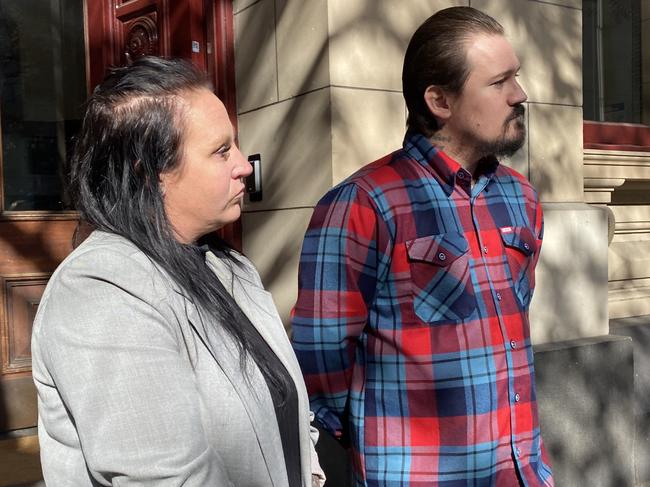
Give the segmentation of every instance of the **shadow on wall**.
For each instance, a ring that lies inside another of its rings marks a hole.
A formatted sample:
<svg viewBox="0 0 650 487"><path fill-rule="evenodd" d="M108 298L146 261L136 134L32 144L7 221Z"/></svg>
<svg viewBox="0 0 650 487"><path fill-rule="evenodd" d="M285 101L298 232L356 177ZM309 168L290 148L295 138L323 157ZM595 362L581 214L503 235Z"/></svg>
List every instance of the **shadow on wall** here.
<svg viewBox="0 0 650 487"><path fill-rule="evenodd" d="M628 487L634 486L634 375L632 339L625 337L608 336L583 339L557 344L547 344L535 348L535 360L539 412L543 439L549 452L557 486Z"/></svg>
<svg viewBox="0 0 650 487"><path fill-rule="evenodd" d="M450 4L470 4L491 14L503 23L523 64L522 82L529 95L530 136L527 153L522 165L544 201L583 202L581 39L580 10L549 3L526 0L492 0L415 2L422 10L401 8L389 0L366 0L344 7L350 11L341 23L328 25L330 30L316 47L311 47L313 54L300 69L301 79L293 99L284 102L300 105L300 95L331 87L333 73L341 77L340 66L372 72L367 78L379 80L373 89L395 90L395 79L401 75L401 63L391 62L391 52L404 52L414 30L431 13ZM568 480L557 485L629 485L630 477L624 451L617 448L628 443L619 433L625 430L629 411L616 408L612 400L626 392L608 386L617 382L598 378L611 370L608 362L572 349L563 356L564 367L554 367L552 358L539 358L544 375L540 380L540 406L549 435L549 450L559 478ZM311 122L323 130L314 141L312 127L304 124L297 109L290 109L269 128L272 136L267 142L263 135L242 133L242 138L254 141L250 146L285 170L265 173L265 186L277 192L277 204L264 209L293 208L306 212L330 186L332 147L329 152L314 149L314 144L332 144L332 118L354 133L340 114L318 108ZM588 291L593 284L608 282L601 266L591 258L602 249L592 247L588 253L582 251L588 243L576 224L567 248L560 250L560 258L548 260L545 307L552 316L548 321L555 324L550 336L561 336L564 329L572 327L582 305L566 300L567 286L573 286ZM296 264L302 235L290 231L300 225L260 224L247 226L246 238L263 243L264 261L271 264L258 264L266 286L276 295L276 289L294 285L285 269ZM238 73L238 89L247 89L241 78L254 78L268 53L259 49L250 53ZM294 1L285 0L260 0L274 5L275 25L289 25L285 18L295 15ZM358 168L369 162L363 138L349 136L350 154ZM354 49L340 50L333 55L332 46L339 42L346 46L345 38L358 39ZM279 86L271 86L268 105L281 100ZM259 45L275 44L276 31L268 30ZM620 387L626 388L632 372L625 365ZM575 263L576 272L567 281L567 260ZM293 303L279 303L284 317ZM314 185L296 186L295 181L315 181ZM606 316L593 311L597 320L606 321ZM338 7L338 2L330 1L324 9ZM313 4L302 2L302 9L312 8ZM574 440L589 438L579 447ZM388 108L372 107L379 112ZM373 72L378 66L385 72ZM419 19L414 12L423 12Z"/></svg>
<svg viewBox="0 0 650 487"><path fill-rule="evenodd" d="M439 8L470 3L494 16L503 23L523 63L522 80L529 94L530 141L527 153L516 166L527 172L544 201L582 201L582 192L581 71L581 47L574 42L567 48L568 39L581 39L581 24L578 10L529 0L497 1L419 1L407 10L388 0L368 0L345 6L334 1L313 3L287 0L262 0L253 3L242 12L263 6L259 11L275 16L274 24L297 35L279 34L273 29L261 27L261 21L252 14L240 19L238 29L249 37L256 27L264 33L255 38L256 46L279 46L270 50L260 47L238 54L237 86L240 109L240 131L244 149L263 153L264 167L265 202L247 206L247 212L311 207L333 185L332 160L344 152L347 172L372 161L367 155L374 152L362 135L370 129L365 125L359 126L331 105L334 91L344 89L335 83L349 83L350 87L400 91L403 53L413 32L422 21ZM276 253L257 260L266 285L271 291L295 284L276 271L278 267L296 262L299 245L273 245ZM280 72L260 87L260 69L267 70L269 55L278 56L277 51L283 52L289 42L311 53L300 57L299 67L285 53L271 65ZM251 242L285 238L286 232L272 234L258 226L247 225L245 237ZM265 126L249 124L247 119L255 117L256 106L275 105L276 115L264 118ZM386 106L372 106L376 113L393 113L395 106L387 100L378 99ZM319 9L321 17L329 14L327 32L322 32L322 18L314 20L311 11ZM405 125L400 124L399 134L393 128L385 137L401 141ZM293 303L278 303L284 317ZM284 84L293 86L290 95L283 99ZM305 19L306 26L298 27L290 19ZM260 89L266 92L263 97L254 93ZM289 234L291 238L302 239L302 235ZM313 91L322 91L317 101ZM365 85L353 86L360 78ZM314 33L307 37L301 29ZM290 72L282 72L286 64ZM535 76L541 72L541 81Z"/></svg>
<svg viewBox="0 0 650 487"><path fill-rule="evenodd" d="M545 206L545 235L539 264L536 271L536 287L530 312L533 344L578 338L584 336L603 335L608 333L607 244L607 212L599 207L582 204L565 204L559 203Z"/></svg>

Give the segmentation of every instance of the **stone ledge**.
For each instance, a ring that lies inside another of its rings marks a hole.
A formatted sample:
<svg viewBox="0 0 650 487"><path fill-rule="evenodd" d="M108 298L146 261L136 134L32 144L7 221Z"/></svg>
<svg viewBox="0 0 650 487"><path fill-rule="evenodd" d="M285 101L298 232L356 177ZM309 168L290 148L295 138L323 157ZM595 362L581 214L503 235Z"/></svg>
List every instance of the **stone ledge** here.
<svg viewBox="0 0 650 487"><path fill-rule="evenodd" d="M632 340L628 337L606 335L545 344L535 347L535 363L539 411L542 435L551 459L556 485L602 487L633 485L634 469L633 459L634 431L633 397L634 393Z"/></svg>
<svg viewBox="0 0 650 487"><path fill-rule="evenodd" d="M640 183L645 188L649 187L650 173L650 152L617 151L613 150L591 149L585 149L583 157L584 165L584 177L585 199L586 203L607 204L612 201L612 193L624 185L629 188L633 187L635 183Z"/></svg>
<svg viewBox="0 0 650 487"><path fill-rule="evenodd" d="M635 447L636 483L650 486L650 315L640 316L610 320L610 331L615 334L627 336L632 339L634 354L634 409L636 426Z"/></svg>

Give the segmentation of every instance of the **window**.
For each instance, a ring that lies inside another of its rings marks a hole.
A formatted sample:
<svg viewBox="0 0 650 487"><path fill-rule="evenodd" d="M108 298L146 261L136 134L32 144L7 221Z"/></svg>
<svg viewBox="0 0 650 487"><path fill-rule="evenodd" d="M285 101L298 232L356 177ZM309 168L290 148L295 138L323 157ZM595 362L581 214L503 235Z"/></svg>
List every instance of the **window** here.
<svg viewBox="0 0 650 487"><path fill-rule="evenodd" d="M650 2L639 0L583 0L583 77L584 119L593 121L623 123L644 124L650 125Z"/></svg>
<svg viewBox="0 0 650 487"><path fill-rule="evenodd" d="M79 0L0 0L0 156L2 180L0 186L0 211L47 211L64 209L62 194L61 169L69 154L72 136L80 125L82 103L86 97L83 2Z"/></svg>

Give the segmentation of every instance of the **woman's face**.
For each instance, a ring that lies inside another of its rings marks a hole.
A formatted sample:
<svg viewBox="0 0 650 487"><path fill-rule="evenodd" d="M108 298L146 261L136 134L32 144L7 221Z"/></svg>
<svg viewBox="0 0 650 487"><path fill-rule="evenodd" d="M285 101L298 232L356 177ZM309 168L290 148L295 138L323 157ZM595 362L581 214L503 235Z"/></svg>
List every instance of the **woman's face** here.
<svg viewBox="0 0 650 487"><path fill-rule="evenodd" d="M207 88L187 93L181 97L181 123L183 124L182 155L178 168L160 175L166 213L178 240L184 243L192 243L202 236L240 218L245 185L242 179L252 173L252 167L235 144L233 129L223 103Z"/></svg>

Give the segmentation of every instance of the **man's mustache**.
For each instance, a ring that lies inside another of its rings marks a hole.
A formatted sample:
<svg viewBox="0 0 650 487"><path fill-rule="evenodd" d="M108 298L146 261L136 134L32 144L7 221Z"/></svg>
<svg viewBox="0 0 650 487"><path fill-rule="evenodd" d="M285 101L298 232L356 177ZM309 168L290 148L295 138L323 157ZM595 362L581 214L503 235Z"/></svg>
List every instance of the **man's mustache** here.
<svg viewBox="0 0 650 487"><path fill-rule="evenodd" d="M522 103L513 107L513 111L510 117L509 116L506 122L513 120L514 120L525 115L525 107Z"/></svg>

